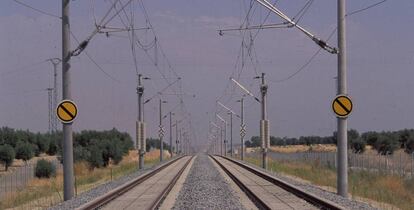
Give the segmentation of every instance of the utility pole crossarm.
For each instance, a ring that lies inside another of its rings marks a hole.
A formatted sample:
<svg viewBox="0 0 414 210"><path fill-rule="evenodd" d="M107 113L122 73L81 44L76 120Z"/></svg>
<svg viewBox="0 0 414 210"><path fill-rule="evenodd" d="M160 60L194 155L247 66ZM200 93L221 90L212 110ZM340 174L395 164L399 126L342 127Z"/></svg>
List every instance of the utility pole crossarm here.
<svg viewBox="0 0 414 210"><path fill-rule="evenodd" d="M289 23L294 27L295 27L301 31L306 35L309 37L317 44L322 48L332 54L338 54L338 50L336 48L329 45L323 40L317 37L308 31L304 28L300 26L286 15L269 2L266 0L254 0L271 11Z"/></svg>
<svg viewBox="0 0 414 210"><path fill-rule="evenodd" d="M288 22L284 22L282 23L264 24L251 26L245 27L232 28L222 29L216 30L218 31L220 36L223 36L224 34L223 32L235 31L248 30L266 29L286 28L294 27Z"/></svg>
<svg viewBox="0 0 414 210"><path fill-rule="evenodd" d="M228 123L220 116L221 115L216 114L216 117L226 124Z"/></svg>
<svg viewBox="0 0 414 210"><path fill-rule="evenodd" d="M221 128L213 122L210 122L211 124L217 128Z"/></svg>
<svg viewBox="0 0 414 210"><path fill-rule="evenodd" d="M231 113L239 118L241 117L237 114L231 109L227 107L223 104L221 102L217 101L217 105L218 104L224 108L228 111L231 112Z"/></svg>
<svg viewBox="0 0 414 210"><path fill-rule="evenodd" d="M235 79L231 78L229 79L232 81L238 86L245 92L250 96L254 98L256 101L260 103L260 100L256 97L246 88L237 81Z"/></svg>

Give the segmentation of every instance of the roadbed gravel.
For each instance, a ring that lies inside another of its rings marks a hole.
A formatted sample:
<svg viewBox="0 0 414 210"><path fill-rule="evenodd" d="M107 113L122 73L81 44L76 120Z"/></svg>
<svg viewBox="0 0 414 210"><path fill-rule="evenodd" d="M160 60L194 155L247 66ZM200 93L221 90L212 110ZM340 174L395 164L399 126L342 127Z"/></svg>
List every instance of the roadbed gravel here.
<svg viewBox="0 0 414 210"><path fill-rule="evenodd" d="M338 204L347 209L358 210L378 210L378 208L376 208L366 203L361 202L347 198L345 198L334 193L320 188L320 187L310 184L298 181L288 177L276 172L275 173L271 173L255 165L242 161L234 159L235 160L241 162L261 171L271 175L277 178L294 185L306 191L331 201Z"/></svg>
<svg viewBox="0 0 414 210"><path fill-rule="evenodd" d="M52 210L59 210L74 209L86 203L91 201L115 188L120 186L145 173L152 170L156 167L162 164L170 161L177 158L178 157L174 157L174 158L170 160L166 160L161 163L159 163L149 167L144 167L144 169L143 170L139 170L131 174L127 175L115 180L105 183L94 188L88 191L82 193L70 200L60 203L57 205L47 209Z"/></svg>
<svg viewBox="0 0 414 210"><path fill-rule="evenodd" d="M245 209L240 202L240 198L236 196L236 194L231 188L214 165L211 161L212 161L206 154L199 154L194 161L189 173L180 192L174 205L173 209L177 210L190 209Z"/></svg>

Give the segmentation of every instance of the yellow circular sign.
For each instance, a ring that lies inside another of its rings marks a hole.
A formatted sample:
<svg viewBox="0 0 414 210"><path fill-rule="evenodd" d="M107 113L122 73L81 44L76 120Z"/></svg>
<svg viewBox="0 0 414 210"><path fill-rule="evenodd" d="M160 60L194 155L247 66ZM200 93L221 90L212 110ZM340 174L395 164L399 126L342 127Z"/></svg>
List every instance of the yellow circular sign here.
<svg viewBox="0 0 414 210"><path fill-rule="evenodd" d="M68 123L72 123L75 118L76 118L77 114L77 108L76 104L72 101L70 100L64 100L60 102L56 109L56 113L58 118L61 122L66 124Z"/></svg>
<svg viewBox="0 0 414 210"><path fill-rule="evenodd" d="M338 116L336 117L346 118L352 112L353 106L352 100L347 96L343 95L339 95L333 100L332 105L333 112Z"/></svg>

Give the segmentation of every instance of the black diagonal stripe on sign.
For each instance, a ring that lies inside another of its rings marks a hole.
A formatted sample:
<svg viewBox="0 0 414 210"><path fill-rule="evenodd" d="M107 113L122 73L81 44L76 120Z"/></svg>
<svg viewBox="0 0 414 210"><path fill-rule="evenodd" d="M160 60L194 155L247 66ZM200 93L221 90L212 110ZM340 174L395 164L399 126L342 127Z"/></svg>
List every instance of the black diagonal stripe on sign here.
<svg viewBox="0 0 414 210"><path fill-rule="evenodd" d="M334 100L348 113L350 113L350 110L339 100L338 99L338 98Z"/></svg>
<svg viewBox="0 0 414 210"><path fill-rule="evenodd" d="M62 108L66 113L67 114L68 114L73 120L75 116L62 104L61 103L60 108Z"/></svg>

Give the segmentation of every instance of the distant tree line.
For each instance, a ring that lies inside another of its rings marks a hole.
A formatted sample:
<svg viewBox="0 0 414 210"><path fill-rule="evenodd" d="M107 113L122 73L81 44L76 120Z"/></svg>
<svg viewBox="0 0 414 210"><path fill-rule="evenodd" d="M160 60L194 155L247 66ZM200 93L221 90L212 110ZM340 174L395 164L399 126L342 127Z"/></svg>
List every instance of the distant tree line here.
<svg viewBox="0 0 414 210"><path fill-rule="evenodd" d="M147 138L146 141L146 151L148 152L152 150L153 149L160 149L160 140L155 138ZM167 143L163 142L163 149L167 151L170 147Z"/></svg>
<svg viewBox="0 0 414 210"><path fill-rule="evenodd" d="M400 148L404 150L405 152L410 154L414 152L414 129L405 129L397 131L385 131L379 132L371 131L360 134L357 130L352 129L348 131L348 145L349 149L356 153L363 153L367 145L371 146L381 155L389 155L393 154L396 150ZM319 136L302 136L298 138L291 138L283 137L283 138L271 136L270 141L271 146L296 145L328 144L337 144L337 136L335 131L332 136L321 137ZM250 140L245 142L246 147L260 147L261 144L259 136L253 136Z"/></svg>
<svg viewBox="0 0 414 210"><path fill-rule="evenodd" d="M58 137L62 135L57 134L59 133L54 134L34 133L27 130L17 130L7 127L2 127L0 130L0 161L5 165L6 171L11 164L12 164L14 159L20 159L24 161L30 160L33 156L38 156L42 153L46 153L50 155L55 155L58 151L59 148L58 143Z"/></svg>
<svg viewBox="0 0 414 210"><path fill-rule="evenodd" d="M113 129L104 131L85 130L74 134L74 157L75 161L84 161L88 162L91 168L98 167L96 168L108 166L111 162L114 164L118 164L129 151L129 150L133 149L133 142L131 136L125 132L121 132L114 128Z"/></svg>
<svg viewBox="0 0 414 210"><path fill-rule="evenodd" d="M110 161L116 164L120 162L123 156L127 154L129 150L133 148L133 143L129 134L124 132L120 132L114 128L114 129L106 131L82 131L79 133L74 133L74 157L75 161L87 161L91 167L104 167L108 165ZM41 153L45 153L49 155L56 155L61 156L62 152L62 132L50 133L34 133L27 130L17 130L3 126L0 130L0 162L4 164L6 169L12 164L14 159L20 159L24 161L29 160L35 156L39 156Z"/></svg>
<svg viewBox="0 0 414 210"><path fill-rule="evenodd" d="M74 162L85 161L93 168L106 167L111 163L118 164L126 154L128 154L129 150L134 149L132 138L128 133L119 131L113 127L113 129L104 131L85 130L78 133L76 131L73 135L74 155ZM20 159L24 161L28 161L35 156L45 153L49 155L57 155L62 162L62 132L50 133L34 133L27 130L17 130L3 126L0 130L0 163L4 163L6 170L12 164L14 159ZM160 148L160 139L148 138L146 144L146 151ZM162 147L166 150L169 150L169 145L164 142Z"/></svg>

